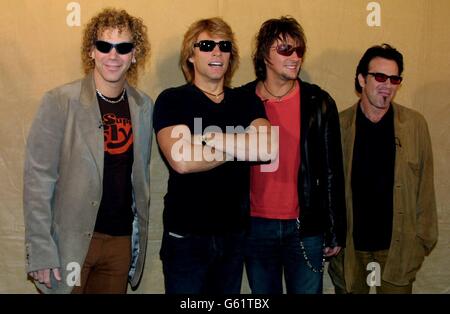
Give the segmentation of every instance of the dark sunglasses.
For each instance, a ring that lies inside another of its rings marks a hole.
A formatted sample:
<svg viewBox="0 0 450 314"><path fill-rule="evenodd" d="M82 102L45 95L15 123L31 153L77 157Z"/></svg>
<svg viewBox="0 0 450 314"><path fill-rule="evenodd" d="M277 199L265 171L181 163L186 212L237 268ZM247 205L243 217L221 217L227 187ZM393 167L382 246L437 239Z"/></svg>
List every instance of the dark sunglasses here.
<svg viewBox="0 0 450 314"><path fill-rule="evenodd" d="M216 42L212 40L202 40L194 44L194 47L198 47L200 51L205 52L209 52L213 51L216 45L218 45L221 52L230 53L232 50L232 42L230 41L222 41Z"/></svg>
<svg viewBox="0 0 450 314"><path fill-rule="evenodd" d="M134 44L129 42L115 43L111 43L104 41L99 40L95 41L95 46L97 50L103 53L108 53L114 48L115 48L117 53L123 55L130 53L133 49L134 48Z"/></svg>
<svg viewBox="0 0 450 314"><path fill-rule="evenodd" d="M298 57L298 58L302 58L303 54L302 48L300 47L293 47L292 45L286 44L280 44L273 48L275 48L277 53L283 56L291 56L293 53L295 51Z"/></svg>
<svg viewBox="0 0 450 314"><path fill-rule="evenodd" d="M369 72L368 75L370 75L374 77L376 81L381 83L387 81L387 79L390 79L391 84L395 85L399 85L402 81L404 79L400 76L392 75L390 76L383 73L374 72L376 73Z"/></svg>

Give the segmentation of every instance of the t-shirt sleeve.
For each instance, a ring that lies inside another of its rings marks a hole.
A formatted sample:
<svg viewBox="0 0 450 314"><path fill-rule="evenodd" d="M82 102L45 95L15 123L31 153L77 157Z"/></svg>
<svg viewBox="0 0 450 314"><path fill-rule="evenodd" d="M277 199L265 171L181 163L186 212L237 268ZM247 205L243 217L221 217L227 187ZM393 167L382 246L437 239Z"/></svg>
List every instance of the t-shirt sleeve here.
<svg viewBox="0 0 450 314"><path fill-rule="evenodd" d="M174 89L172 88L164 91L160 94L156 100L154 109L153 120L153 126L156 134L162 129L166 127L182 124L185 124L186 118L186 110L184 110L182 99L182 95Z"/></svg>

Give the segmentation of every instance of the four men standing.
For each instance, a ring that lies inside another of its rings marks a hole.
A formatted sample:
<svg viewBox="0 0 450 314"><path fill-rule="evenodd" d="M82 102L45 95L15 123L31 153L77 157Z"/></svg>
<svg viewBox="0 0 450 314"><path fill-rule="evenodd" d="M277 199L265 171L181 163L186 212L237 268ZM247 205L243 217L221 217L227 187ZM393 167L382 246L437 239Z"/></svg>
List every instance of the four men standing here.
<svg viewBox="0 0 450 314"><path fill-rule="evenodd" d="M166 293L240 293L244 260L252 293L279 294L283 292L283 273L288 293L322 293L324 258L331 257L330 274L338 292L368 293L366 265L377 262L382 272L380 293L412 293L412 283L425 255L429 254L438 239L431 145L426 122L420 114L392 102L402 78L403 60L401 53L388 45L371 47L364 55L357 68L355 86L361 97L359 103L340 114L340 120L335 102L327 92L298 78L306 49L306 39L301 25L290 16L264 22L257 36L253 61L257 80L240 88L230 89L231 78L239 63L238 49L231 27L220 18L203 19L193 23L185 34L179 61L188 84L163 91L156 101L153 122L159 147L169 171L168 191L164 199L164 230L160 255L163 265ZM122 11L107 8L89 22L84 33L83 58L86 78L47 92L31 129L27 145L24 184L24 207L26 226L27 271L43 292L102 293L126 293L128 277L134 287L139 282L146 250L149 201L149 172L152 112L150 98L127 83L136 81L137 67L144 64L149 51L146 29L142 22ZM76 282L69 283L67 276L74 263L82 268Z"/></svg>

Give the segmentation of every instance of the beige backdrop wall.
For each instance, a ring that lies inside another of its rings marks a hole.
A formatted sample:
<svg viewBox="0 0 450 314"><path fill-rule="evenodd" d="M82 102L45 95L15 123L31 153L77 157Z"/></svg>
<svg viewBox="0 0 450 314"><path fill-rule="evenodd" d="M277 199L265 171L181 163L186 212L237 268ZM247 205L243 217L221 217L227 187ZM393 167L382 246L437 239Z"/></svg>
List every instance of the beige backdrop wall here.
<svg viewBox="0 0 450 314"><path fill-rule="evenodd" d="M178 53L183 33L195 19L220 15L230 23L236 34L241 54L241 65L233 80L233 85L239 85L254 78L250 57L253 36L263 21L269 18L290 14L303 24L308 40L308 50L301 77L320 85L331 93L342 110L356 101L353 86L353 77L357 62L367 47L384 42L391 43L405 55L405 82L398 94L397 101L422 113L429 123L434 151L435 177L439 216L440 237L436 249L424 264L416 283L414 292L450 293L450 226L450 167L448 163L450 155L450 57L450 35L449 30L450 0L393 0L377 1L355 0L189 0L68 1L64 0L0 0L0 114L2 121L0 128L0 293L32 293L36 291L24 272L24 227L22 209L22 177L24 149L27 134L42 95L46 90L81 77L80 47L82 27L76 25L78 16L83 27L91 16L106 6L125 8L132 14L142 17L148 26L152 49L152 56L149 66L139 82L139 87L155 99L164 88L184 83L183 77L177 66ZM138 293L163 293L161 266L158 256L162 231L161 218L163 197L166 187L167 174L154 144L151 169L152 183L151 227L148 255L144 275ZM373 11L370 6L374 3L380 6L381 26L368 26L367 18ZM326 292L331 292L329 278L325 276ZM243 292L249 292L244 281Z"/></svg>

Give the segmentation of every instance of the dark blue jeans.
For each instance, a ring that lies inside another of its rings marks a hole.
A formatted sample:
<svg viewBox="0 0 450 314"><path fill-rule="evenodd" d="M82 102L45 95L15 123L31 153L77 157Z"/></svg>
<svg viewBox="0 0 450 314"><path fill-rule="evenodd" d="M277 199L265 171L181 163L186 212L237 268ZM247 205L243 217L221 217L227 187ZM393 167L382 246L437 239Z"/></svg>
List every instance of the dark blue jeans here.
<svg viewBox="0 0 450 314"><path fill-rule="evenodd" d="M245 240L244 232L220 236L212 236L184 235L180 236L166 231L164 232L160 254L163 266L165 289L167 294L240 294L243 272Z"/></svg>
<svg viewBox="0 0 450 314"><path fill-rule="evenodd" d="M322 273L323 257L323 235L300 238L297 220L284 220L257 218L252 218L250 232L246 242L246 269L251 290L253 294L283 294L282 280L284 271L287 294L321 294L323 289ZM309 266L305 258L304 251L309 261ZM303 244L304 250L301 249L300 240Z"/></svg>

